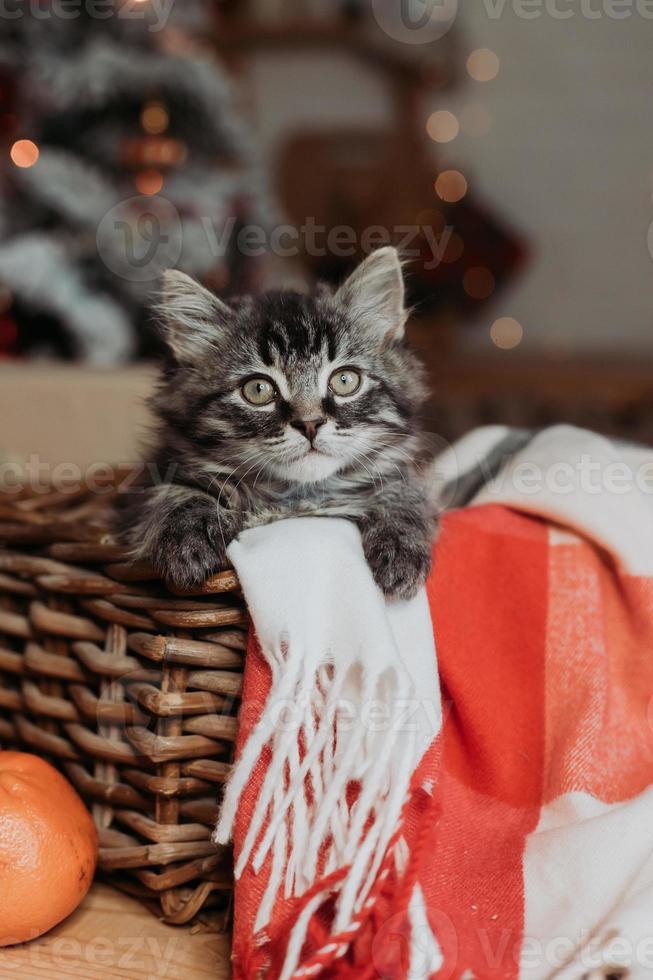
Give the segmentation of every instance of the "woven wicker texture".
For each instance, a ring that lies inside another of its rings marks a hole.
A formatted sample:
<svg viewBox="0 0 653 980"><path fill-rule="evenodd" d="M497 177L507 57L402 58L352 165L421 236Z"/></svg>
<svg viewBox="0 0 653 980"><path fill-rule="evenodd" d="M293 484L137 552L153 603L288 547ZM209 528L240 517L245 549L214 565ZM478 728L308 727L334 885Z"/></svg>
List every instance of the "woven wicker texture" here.
<svg viewBox="0 0 653 980"><path fill-rule="evenodd" d="M168 923L183 924L195 920L213 927L224 922L233 891L229 855L210 842L221 786L228 773L236 732L247 618L235 575L228 571L215 576L194 594L172 595L149 567L130 563L109 532L110 496L79 490L74 493L26 493L0 500L0 748L16 747L47 757L71 780L91 809L100 834L100 875L143 900Z"/></svg>

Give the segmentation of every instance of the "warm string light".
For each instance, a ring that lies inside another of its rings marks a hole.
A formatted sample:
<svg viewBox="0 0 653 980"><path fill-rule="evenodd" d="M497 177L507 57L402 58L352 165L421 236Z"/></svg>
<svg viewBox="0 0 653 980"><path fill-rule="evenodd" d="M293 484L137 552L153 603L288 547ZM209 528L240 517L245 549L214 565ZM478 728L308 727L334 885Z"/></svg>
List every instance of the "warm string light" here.
<svg viewBox="0 0 653 980"><path fill-rule="evenodd" d="M439 110L432 113L427 120L426 129L429 136L433 141L440 143L447 143L452 141L458 135L460 127L456 116L451 112L447 110Z"/></svg>
<svg viewBox="0 0 653 980"><path fill-rule="evenodd" d="M146 132L152 135L159 135L166 131L169 125L169 113L165 105L160 102L150 102L144 108L141 114L141 125Z"/></svg>
<svg viewBox="0 0 653 980"><path fill-rule="evenodd" d="M492 80L497 77L500 67L500 60L496 54L491 49L485 48L481 48L471 52L467 61L467 70L471 78L479 82L487 82Z"/></svg>
<svg viewBox="0 0 653 980"><path fill-rule="evenodd" d="M163 189L164 179L160 172L153 169L142 171L136 175L135 180L136 186L140 193L146 196L153 196L157 194Z"/></svg>
<svg viewBox="0 0 653 980"><path fill-rule="evenodd" d="M467 191L468 187L466 179L463 174L456 170L445 170L439 174L435 182L435 191L440 198L447 203L456 203L464 197Z"/></svg>
<svg viewBox="0 0 653 980"><path fill-rule="evenodd" d="M509 317L503 317L496 320L492 325L490 329L490 336L493 343L499 348L505 350L509 350L518 346L521 342L523 338L523 329L520 323L516 319Z"/></svg>
<svg viewBox="0 0 653 980"><path fill-rule="evenodd" d="M28 168L34 166L38 160L39 156L39 148L33 141L26 139L17 140L11 147L10 152L10 157L15 166L22 168Z"/></svg>
<svg viewBox="0 0 653 980"><path fill-rule="evenodd" d="M455 140L461 130L472 136L484 136L490 131L492 119L488 109L480 103L472 103L462 107L459 118L449 110L439 109L431 113L426 122L426 131L430 139L437 143L445 144ZM488 48L480 48L471 52L467 60L467 70L470 77L479 82L488 82L497 77L500 69L500 60L494 51ZM473 300L486 300L494 292L496 284L494 274L485 266L473 266L465 271L462 284L465 292ZM447 169L438 175L434 185L436 193L441 200L449 204L459 203L465 196L469 187L465 177L459 170ZM496 321L491 327L490 336L496 346L503 349L510 349L520 344L524 333L521 326L514 318L504 317ZM446 263L455 263L462 257L465 247L463 239L458 234L452 234L446 245L442 260ZM433 216L441 217L441 213L436 211ZM424 221L435 226L436 222Z"/></svg>
<svg viewBox="0 0 653 980"><path fill-rule="evenodd" d="M188 149L185 143L168 136L132 139L125 141L122 148L121 159L128 166L132 167L136 166L142 169L159 169L182 164L187 160Z"/></svg>

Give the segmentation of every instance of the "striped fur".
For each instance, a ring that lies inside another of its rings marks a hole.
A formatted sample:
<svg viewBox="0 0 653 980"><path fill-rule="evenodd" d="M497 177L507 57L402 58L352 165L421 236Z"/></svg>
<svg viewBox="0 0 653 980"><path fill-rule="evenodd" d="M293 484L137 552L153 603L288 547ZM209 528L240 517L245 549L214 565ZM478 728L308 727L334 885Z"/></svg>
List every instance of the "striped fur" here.
<svg viewBox="0 0 653 980"><path fill-rule="evenodd" d="M294 515L342 516L359 524L368 561L379 584L389 594L412 596L427 575L435 517L425 491L420 464L427 462L418 417L426 392L422 368L402 337L405 315L401 267L394 248L373 253L335 295L323 288L310 295L274 291L256 299L245 297L228 306L180 272L167 274L161 309L164 333L171 351L152 405L160 423L153 468L163 476L159 485L137 495L126 511L125 529L135 555L149 560L176 586L194 586L225 564L227 546L244 528ZM279 394L269 406L254 407L243 398L242 387L247 378L268 377ZM351 396L338 396L328 386L333 370L352 367L362 376L361 387ZM299 420L324 419L312 444L296 426Z"/></svg>

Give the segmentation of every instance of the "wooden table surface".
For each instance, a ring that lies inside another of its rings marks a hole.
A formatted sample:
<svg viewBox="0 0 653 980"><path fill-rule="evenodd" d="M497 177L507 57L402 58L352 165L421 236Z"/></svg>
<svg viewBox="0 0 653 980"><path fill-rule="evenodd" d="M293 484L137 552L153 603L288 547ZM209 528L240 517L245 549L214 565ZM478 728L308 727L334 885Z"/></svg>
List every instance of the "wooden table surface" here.
<svg viewBox="0 0 653 980"><path fill-rule="evenodd" d="M86 980L157 980L161 978L173 980L226 980L230 977L229 942L226 936L199 932L192 934L189 928L167 926L159 921L138 902L104 885L96 884L80 907L70 918L43 937L23 946L0 949L0 979L10 980L70 980L74 977Z"/></svg>

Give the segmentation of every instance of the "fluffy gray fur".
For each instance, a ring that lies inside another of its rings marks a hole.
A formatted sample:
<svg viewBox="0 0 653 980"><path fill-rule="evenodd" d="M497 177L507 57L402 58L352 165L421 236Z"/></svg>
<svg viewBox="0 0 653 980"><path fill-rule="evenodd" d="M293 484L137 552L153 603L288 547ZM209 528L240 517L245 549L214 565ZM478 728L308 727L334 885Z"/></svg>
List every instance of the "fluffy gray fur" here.
<svg viewBox="0 0 653 980"><path fill-rule="evenodd" d="M194 587L226 565L226 547L246 528L291 516L336 516L353 520L360 528L365 554L378 585L390 596L412 597L428 574L436 519L421 473L426 453L418 419L426 391L422 367L404 339L404 289L400 261L394 248L383 248L369 256L335 294L323 288L309 296L283 291L237 300L230 307L180 272L167 272L160 309L170 357L152 405L160 421L158 448L150 466L162 482L138 494L125 511L125 532L135 557L148 560L177 588ZM247 399L247 381L253 381L256 397L272 396L268 405L252 405ZM343 394L359 380L359 388Z"/></svg>

